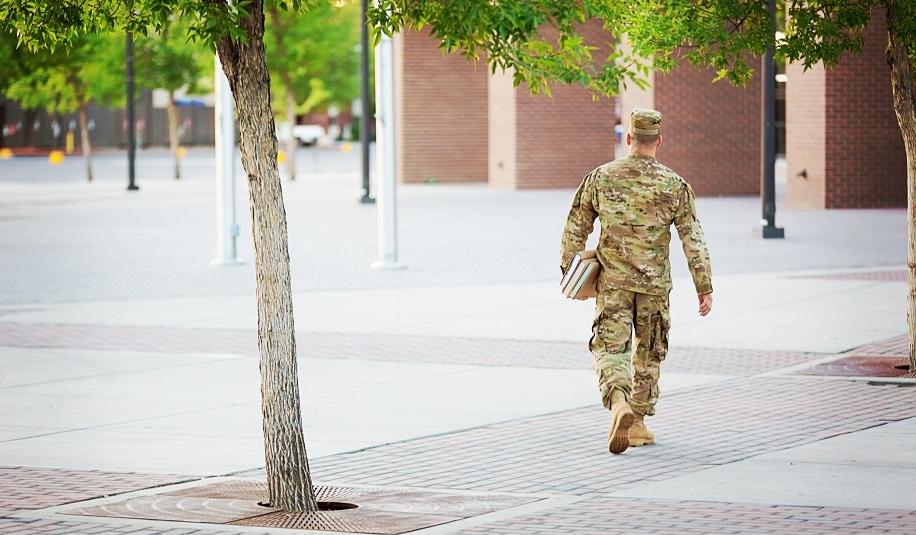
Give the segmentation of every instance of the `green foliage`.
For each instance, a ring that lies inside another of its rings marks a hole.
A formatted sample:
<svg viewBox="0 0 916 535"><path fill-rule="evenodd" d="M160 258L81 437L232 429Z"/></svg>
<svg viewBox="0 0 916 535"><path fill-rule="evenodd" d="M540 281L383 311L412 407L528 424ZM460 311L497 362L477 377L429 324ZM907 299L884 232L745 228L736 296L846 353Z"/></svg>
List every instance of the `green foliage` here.
<svg viewBox="0 0 916 535"><path fill-rule="evenodd" d="M374 39L408 28L417 30L428 27L445 52L459 51L473 60L486 59L492 69L513 69L515 85L524 83L534 92L549 92L551 82L576 83L604 96L618 93L623 83L643 84L650 69L666 72L683 61L713 69L717 78L743 85L753 74L756 58L773 46L779 59L802 60L807 67L817 62L836 63L844 52L861 49L861 35L878 0L787 0L778 9L789 16L785 39L776 43L775 28L763 1L723 0L586 0L571 2L564 0L380 0L369 12ZM897 3L895 31L905 36L912 56L916 50L916 3L911 0L889 0ZM581 33L583 23L593 20L600 20L606 32L605 42L588 42ZM621 43L625 39L628 46L614 46L611 42ZM610 50L605 54L596 54L600 50Z"/></svg>
<svg viewBox="0 0 916 535"><path fill-rule="evenodd" d="M775 30L763 1L727 0L494 0L381 0L369 12L374 38L406 28L417 29L428 27L445 51L459 51L473 60L485 59L493 69L513 69L515 84L526 84L534 92L549 92L551 82L574 83L606 96L617 93L623 83L643 84L650 69L666 72L683 60L715 70L716 76L740 85L752 76L757 57L772 45L780 59L804 62L808 66L820 61L835 63L846 52L861 49L862 32L874 7L893 5L892 31L908 46L910 55L916 61L916 2L909 0L786 0L779 12L789 15L785 39L776 43ZM79 35L129 29L140 34L161 31L170 20L182 20L190 37L210 45L225 36L239 43L245 40L244 22L252 0L91 0L0 0L0 23L14 31L20 43L32 50L76 46ZM302 40L280 36L284 23L296 34L302 12L312 11L317 22L336 8L321 0L275 0L266 7L282 13L281 26L273 25L268 34L268 52L278 49L271 42L289 47L289 57L297 57L296 49L343 51L347 48L339 45L351 37L334 23L321 27L328 35L312 35L314 28L304 27L305 36L313 36L312 46L301 46ZM337 67L346 57L327 62L336 66L325 70L321 58L309 58L284 66L282 57L268 60L278 75L284 71L306 80L292 85L299 102L306 102L313 77L322 80L332 100L343 99L351 82L331 78L351 70ZM605 42L589 42L581 33L583 23L599 19L607 34ZM627 47L612 46L626 35Z"/></svg>
<svg viewBox="0 0 916 535"><path fill-rule="evenodd" d="M73 113L82 104L92 101L100 105L120 106L124 98L123 57L123 38L110 34L82 36L71 43L70 49L28 51L20 48L12 51L18 66L14 77L7 80L5 94L26 109L44 108L50 113Z"/></svg>
<svg viewBox="0 0 916 535"><path fill-rule="evenodd" d="M4 93L8 85L14 80L19 78L24 73L24 66L22 62L23 55L17 49L17 39L11 32L0 30L0 94Z"/></svg>
<svg viewBox="0 0 916 535"><path fill-rule="evenodd" d="M138 81L142 86L152 89L161 89L173 92L185 87L191 94L206 91L209 87L203 87L201 78L208 74L212 77L213 65L213 50L199 42L190 40L187 25L179 20L173 19L165 22L161 28L140 36L135 41L135 65Z"/></svg>
<svg viewBox="0 0 916 535"><path fill-rule="evenodd" d="M22 45L30 50L71 48L82 36L99 33L132 31L141 35L161 30L174 18L187 22L189 35L195 39L211 45L219 38L228 37L237 42L244 42L246 34L241 22L248 16L249 0L240 0L229 3L218 1L195 0L58 0L51 2L40 0L0 0L0 22L14 32ZM292 0L293 6L301 5L302 1Z"/></svg>
<svg viewBox="0 0 916 535"><path fill-rule="evenodd" d="M359 92L358 52L360 15L358 2L312 4L309 13L282 11L280 2L268 3L265 8L267 12L265 39L267 61L271 76L272 106L278 117L286 114L286 93L292 90L296 106L295 113L304 113L329 104L347 105Z"/></svg>

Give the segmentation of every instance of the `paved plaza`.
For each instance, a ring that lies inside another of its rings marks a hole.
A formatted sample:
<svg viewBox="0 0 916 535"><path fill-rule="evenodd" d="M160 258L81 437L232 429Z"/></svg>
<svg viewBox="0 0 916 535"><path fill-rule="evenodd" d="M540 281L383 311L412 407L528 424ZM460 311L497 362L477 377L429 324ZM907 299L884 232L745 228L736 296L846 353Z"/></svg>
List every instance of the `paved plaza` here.
<svg viewBox="0 0 916 535"><path fill-rule="evenodd" d="M916 533L916 378L825 375L855 356L873 362L906 354L906 226L904 210L799 211L779 206L777 221L788 238L764 242L751 236L761 217L758 198L702 198L697 204L712 254L715 301L712 315L701 319L679 243L674 243L671 350L663 365L658 415L649 420L659 443L612 457L604 441L610 414L601 407L587 346L592 320L591 302L567 302L557 291L559 238L572 190L500 191L481 185L423 184L399 188L400 271L376 271L376 208L362 205L357 153L333 147L299 151L299 181L285 182L304 423L313 477L321 486L502 498L514 505L418 529L422 534L759 534ZM210 267L217 243L212 151L192 148L183 163L185 179L171 180L165 151L142 151L138 167L140 192L127 193L123 153L98 154L95 183L83 183L81 158L70 158L56 168L35 157L0 161L0 533L70 534L297 533L288 529L80 514L214 482L256 482L264 480L252 254L244 180L238 182L241 266Z"/></svg>

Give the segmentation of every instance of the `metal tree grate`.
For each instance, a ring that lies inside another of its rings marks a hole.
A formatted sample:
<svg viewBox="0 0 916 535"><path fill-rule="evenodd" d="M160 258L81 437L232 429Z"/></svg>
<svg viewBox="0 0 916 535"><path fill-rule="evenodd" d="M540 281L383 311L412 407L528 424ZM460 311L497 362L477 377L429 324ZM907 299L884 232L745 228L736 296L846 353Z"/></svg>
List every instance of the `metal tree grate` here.
<svg viewBox="0 0 916 535"><path fill-rule="evenodd" d="M462 518L439 515L401 514L375 511L360 508L343 511L334 511L311 513L276 512L235 521L228 524L259 527L341 532L382 535L397 535L458 520Z"/></svg>
<svg viewBox="0 0 916 535"><path fill-rule="evenodd" d="M909 379L916 379L916 372L909 371L907 358L900 357L850 356L841 359L819 364L798 372L798 374L824 376L859 377L900 378Z"/></svg>
<svg viewBox="0 0 916 535"><path fill-rule="evenodd" d="M534 502L542 498L525 496L437 492L413 490L318 485L314 488L320 503L354 504L355 508L326 510L302 513L288 512L258 505L267 501L267 485L263 481L236 479L171 490L163 488L160 494L138 496L94 506L90 504L76 508L67 514L239 525L246 526L389 535L395 535Z"/></svg>

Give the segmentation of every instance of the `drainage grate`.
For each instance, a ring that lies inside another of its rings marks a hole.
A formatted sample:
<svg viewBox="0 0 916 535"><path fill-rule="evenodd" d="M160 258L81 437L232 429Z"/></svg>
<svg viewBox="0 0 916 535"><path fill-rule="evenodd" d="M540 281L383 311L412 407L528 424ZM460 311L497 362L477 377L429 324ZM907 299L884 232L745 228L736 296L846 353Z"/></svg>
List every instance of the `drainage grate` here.
<svg viewBox="0 0 916 535"><path fill-rule="evenodd" d="M909 371L907 358L902 357L851 356L829 362L819 364L796 373L806 375L853 377L871 377L916 379L916 372Z"/></svg>
<svg viewBox="0 0 916 535"><path fill-rule="evenodd" d="M397 535L458 520L465 517L457 516L406 514L390 513L364 509L362 503L360 508L343 511L336 511L309 513L276 512L235 521L228 524L259 527L341 532L384 535Z"/></svg>
<svg viewBox="0 0 916 535"><path fill-rule="evenodd" d="M204 498L253 500L261 502L268 502L268 491L266 482L253 480L228 480L210 484L180 489L162 493L166 495ZM350 498L356 496L364 496L373 494L373 490L354 487L341 487L322 485L315 485L315 491L319 502L345 502Z"/></svg>
<svg viewBox="0 0 916 535"><path fill-rule="evenodd" d="M139 496L97 506L86 505L67 512L79 515L239 525L269 528L282 528L384 535L395 535L538 501L543 498L526 496L436 492L413 490L317 485L315 489L319 502L356 504L354 508L325 510L306 513L292 513L258 505L267 501L267 487L264 481L237 479L172 490L163 487L161 494Z"/></svg>
<svg viewBox="0 0 916 535"><path fill-rule="evenodd" d="M219 499L162 495L144 495L102 505L80 507L65 514L88 516L157 520L180 521L222 524L249 517L262 514L266 511L276 511L258 505L255 501L240 499Z"/></svg>
<svg viewBox="0 0 916 535"><path fill-rule="evenodd" d="M239 499L261 501L268 501L267 484L261 481L245 480L228 480L205 485L184 488L162 493L166 495L205 498L228 499Z"/></svg>

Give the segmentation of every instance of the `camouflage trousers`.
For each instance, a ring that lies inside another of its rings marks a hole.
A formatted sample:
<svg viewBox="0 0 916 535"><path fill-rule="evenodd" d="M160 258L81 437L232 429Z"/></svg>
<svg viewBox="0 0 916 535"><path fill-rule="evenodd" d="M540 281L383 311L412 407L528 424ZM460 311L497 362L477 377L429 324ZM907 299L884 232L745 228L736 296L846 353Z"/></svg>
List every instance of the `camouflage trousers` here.
<svg viewBox="0 0 916 535"><path fill-rule="evenodd" d="M658 296L623 290L603 288L597 298L595 317L589 347L594 357L594 365L604 406L611 409L611 394L615 388L622 392L637 415L653 415L659 394L658 383L661 363L665 358L668 348L668 333L670 326L668 295Z"/></svg>

